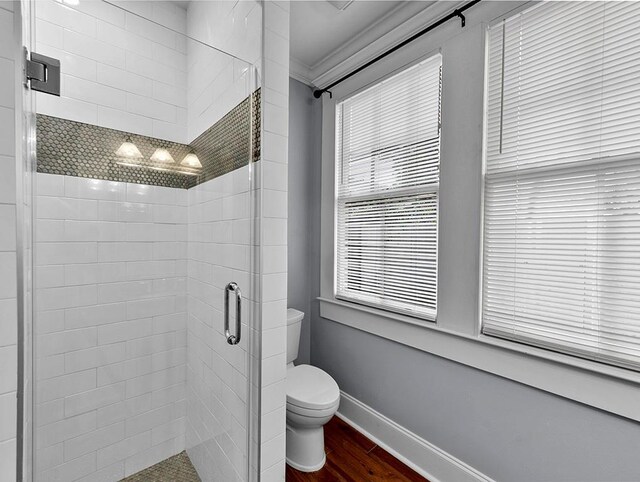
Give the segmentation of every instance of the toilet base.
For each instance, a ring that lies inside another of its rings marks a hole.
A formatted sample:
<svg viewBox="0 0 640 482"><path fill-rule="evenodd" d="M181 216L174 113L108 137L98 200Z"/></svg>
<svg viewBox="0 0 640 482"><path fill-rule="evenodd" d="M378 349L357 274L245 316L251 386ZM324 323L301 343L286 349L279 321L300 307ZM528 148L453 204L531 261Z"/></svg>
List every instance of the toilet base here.
<svg viewBox="0 0 640 482"><path fill-rule="evenodd" d="M323 468L326 462L326 456L324 453L321 463L315 466L310 467L298 465L287 457L286 459L286 463L293 468L301 472L305 472L309 473L311 472L315 472Z"/></svg>
<svg viewBox="0 0 640 482"><path fill-rule="evenodd" d="M324 465L326 461L326 457L324 449L324 433L323 426L309 427L301 427L287 422L286 431L286 463L296 470L304 472L314 472L320 470Z"/></svg>

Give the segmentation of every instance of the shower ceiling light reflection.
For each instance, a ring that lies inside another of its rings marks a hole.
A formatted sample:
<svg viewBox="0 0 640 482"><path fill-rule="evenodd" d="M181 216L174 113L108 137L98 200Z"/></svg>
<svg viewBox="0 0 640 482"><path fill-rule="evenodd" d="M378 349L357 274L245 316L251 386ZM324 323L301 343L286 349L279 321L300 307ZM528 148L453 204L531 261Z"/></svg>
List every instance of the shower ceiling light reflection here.
<svg viewBox="0 0 640 482"><path fill-rule="evenodd" d="M184 166L188 166L194 168L199 168L203 167L199 159L195 153L189 153L181 162L180 164Z"/></svg>
<svg viewBox="0 0 640 482"><path fill-rule="evenodd" d="M117 156L122 157L133 159L140 159L144 157L138 148L131 140L128 136L127 139L121 145L115 153Z"/></svg>
<svg viewBox="0 0 640 482"><path fill-rule="evenodd" d="M162 163L176 163L173 157L167 149L163 148L157 148L151 157L151 161Z"/></svg>

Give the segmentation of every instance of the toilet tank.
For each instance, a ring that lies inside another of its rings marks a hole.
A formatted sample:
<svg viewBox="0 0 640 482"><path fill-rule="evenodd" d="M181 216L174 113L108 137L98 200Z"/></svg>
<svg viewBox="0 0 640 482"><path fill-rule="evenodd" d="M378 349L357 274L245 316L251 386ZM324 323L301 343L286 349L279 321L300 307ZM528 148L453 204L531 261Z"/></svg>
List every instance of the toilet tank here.
<svg viewBox="0 0 640 482"><path fill-rule="evenodd" d="M298 353L301 330L301 325L304 313L295 309L289 308L287 311L287 364L291 363L298 357Z"/></svg>

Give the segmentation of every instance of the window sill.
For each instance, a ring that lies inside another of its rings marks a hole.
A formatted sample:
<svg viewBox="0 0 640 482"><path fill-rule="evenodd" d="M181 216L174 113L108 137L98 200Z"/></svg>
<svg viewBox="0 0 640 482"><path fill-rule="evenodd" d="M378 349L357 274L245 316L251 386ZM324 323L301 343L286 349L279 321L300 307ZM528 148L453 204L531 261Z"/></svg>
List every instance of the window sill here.
<svg viewBox="0 0 640 482"><path fill-rule="evenodd" d="M321 300L337 303L341 303L348 307L355 309L360 309L364 311L369 312L375 315L395 319L407 323L423 326L426 324L434 324L436 321L436 317L435 312L432 314L421 316L409 314L400 310L395 310L391 308L386 309L379 304L371 303L336 295L333 301L322 299L324 298L318 298Z"/></svg>
<svg viewBox="0 0 640 482"><path fill-rule="evenodd" d="M582 403L640 422L640 405L636 402L640 385L640 373L494 338L481 335L476 337L447 330L429 322L364 306L328 298L318 298L320 305L320 313L323 318L363 331L490 373L509 379Z"/></svg>

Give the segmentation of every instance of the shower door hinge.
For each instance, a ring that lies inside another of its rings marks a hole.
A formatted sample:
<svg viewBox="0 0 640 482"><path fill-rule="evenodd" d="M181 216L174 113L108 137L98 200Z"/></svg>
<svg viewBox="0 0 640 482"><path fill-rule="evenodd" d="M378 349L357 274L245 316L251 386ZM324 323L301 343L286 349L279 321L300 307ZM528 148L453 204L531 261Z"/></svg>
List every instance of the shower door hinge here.
<svg viewBox="0 0 640 482"><path fill-rule="evenodd" d="M30 55L26 48L24 48L24 83L25 87L29 87L33 90L47 93L53 95L60 96L60 61L56 59L32 52Z"/></svg>

